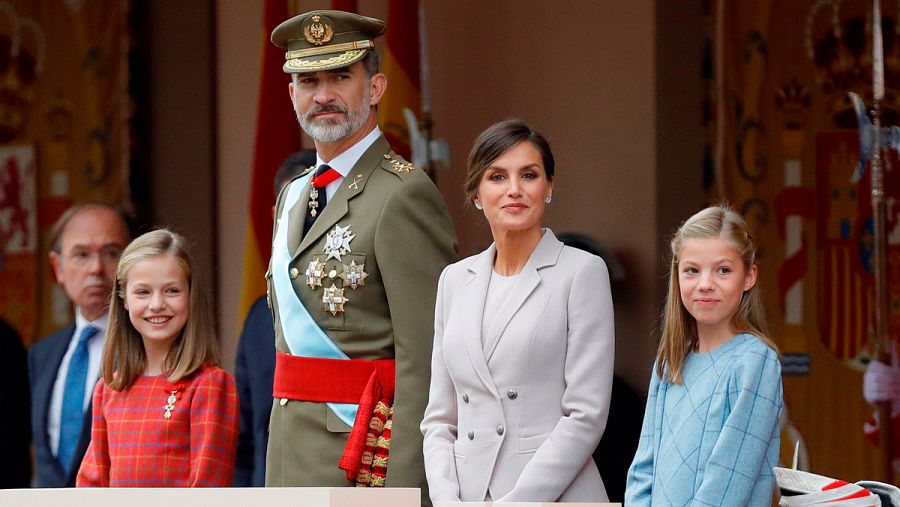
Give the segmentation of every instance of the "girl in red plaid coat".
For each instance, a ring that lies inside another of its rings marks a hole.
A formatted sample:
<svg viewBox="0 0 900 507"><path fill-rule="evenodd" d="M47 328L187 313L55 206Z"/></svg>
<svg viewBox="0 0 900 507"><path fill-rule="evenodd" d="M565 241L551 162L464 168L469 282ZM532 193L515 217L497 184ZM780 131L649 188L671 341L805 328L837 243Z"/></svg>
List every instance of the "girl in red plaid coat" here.
<svg viewBox="0 0 900 507"><path fill-rule="evenodd" d="M140 236L125 249L118 265L102 363L102 378L94 389L93 402L92 440L77 477L77 487L222 487L231 485L236 454L238 411L235 385L231 376L218 367L217 344L204 286L199 282L185 238L166 230L158 230Z"/></svg>

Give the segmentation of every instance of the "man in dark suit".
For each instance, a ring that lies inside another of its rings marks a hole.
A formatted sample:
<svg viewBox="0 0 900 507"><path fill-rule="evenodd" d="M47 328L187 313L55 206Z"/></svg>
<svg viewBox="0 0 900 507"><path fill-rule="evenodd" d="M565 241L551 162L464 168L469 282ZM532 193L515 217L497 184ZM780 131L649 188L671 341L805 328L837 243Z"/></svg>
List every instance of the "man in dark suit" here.
<svg viewBox="0 0 900 507"><path fill-rule="evenodd" d="M237 353L235 375L239 398L240 414L240 428L233 486L238 487L265 486L265 468L269 421L272 404L272 390L275 366L275 335L272 315L264 295L255 301L248 312L239 341ZM283 185L316 163L316 152L311 148L292 153L281 165L274 178L274 190L276 197Z"/></svg>
<svg viewBox="0 0 900 507"><path fill-rule="evenodd" d="M91 420L91 397L99 372L106 325L107 311L118 259L131 237L124 213L113 206L95 201L74 206L65 212L57 222L52 231L50 261L55 277L75 307L75 322L35 343L28 352L28 362L32 401L32 435L34 444L35 470L34 487L72 487L79 467L90 440Z"/></svg>

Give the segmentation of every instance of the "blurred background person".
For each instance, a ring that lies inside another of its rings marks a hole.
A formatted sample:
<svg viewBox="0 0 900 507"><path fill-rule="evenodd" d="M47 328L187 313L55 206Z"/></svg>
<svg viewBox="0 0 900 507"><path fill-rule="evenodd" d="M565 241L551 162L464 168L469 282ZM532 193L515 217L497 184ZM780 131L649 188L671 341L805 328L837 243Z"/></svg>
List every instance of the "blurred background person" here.
<svg viewBox="0 0 900 507"><path fill-rule="evenodd" d="M73 206L63 213L52 230L50 261L56 281L63 289L75 308L75 322L33 344L27 352L32 401L31 410L35 466L34 486L55 488L75 486L75 477L90 440L91 416L90 404L92 392L99 375L107 321L107 310L118 258L130 239L128 220L121 210L109 204L98 202L89 202Z"/></svg>

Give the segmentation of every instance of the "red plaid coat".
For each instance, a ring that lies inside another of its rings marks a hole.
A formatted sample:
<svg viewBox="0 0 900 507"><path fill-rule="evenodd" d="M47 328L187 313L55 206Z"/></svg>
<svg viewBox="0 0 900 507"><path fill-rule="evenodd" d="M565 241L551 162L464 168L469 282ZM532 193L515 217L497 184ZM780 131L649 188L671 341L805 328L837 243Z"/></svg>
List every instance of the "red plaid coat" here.
<svg viewBox="0 0 900 507"><path fill-rule="evenodd" d="M234 381L230 375L218 367L205 367L177 384L170 384L164 376L140 376L129 389L118 392L107 387L101 378L93 393L93 419L90 446L79 470L76 483L77 487L222 487L231 486L235 461L238 427L238 404ZM170 418L166 419L167 403L174 390L176 399L171 405Z"/></svg>

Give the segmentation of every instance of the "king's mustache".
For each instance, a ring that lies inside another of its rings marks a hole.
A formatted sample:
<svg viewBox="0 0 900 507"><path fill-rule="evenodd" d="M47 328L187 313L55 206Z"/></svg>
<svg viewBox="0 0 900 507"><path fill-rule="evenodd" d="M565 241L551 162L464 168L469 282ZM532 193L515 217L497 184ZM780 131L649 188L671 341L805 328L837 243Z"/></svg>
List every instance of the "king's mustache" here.
<svg viewBox="0 0 900 507"><path fill-rule="evenodd" d="M313 106L307 113L307 118L318 114L331 113L340 113L347 114L347 110L340 106L332 104L328 104L324 105Z"/></svg>

